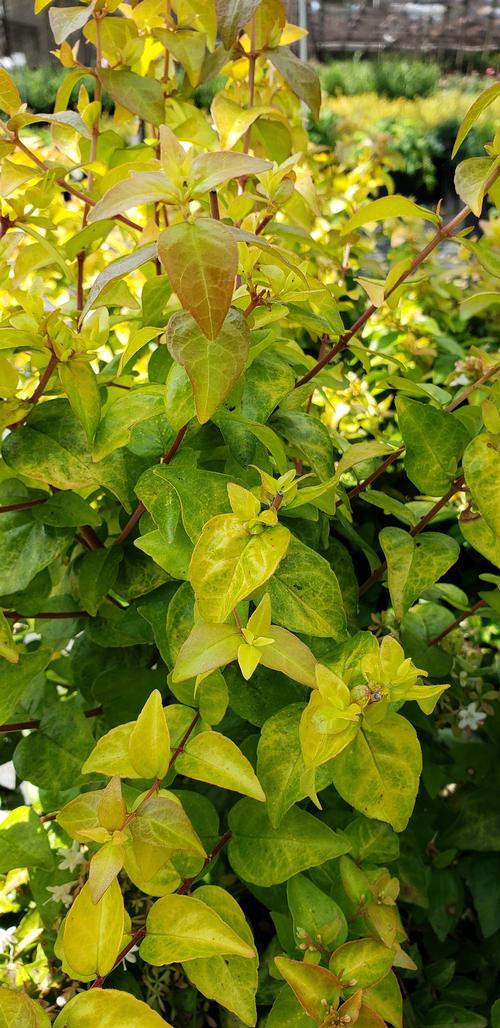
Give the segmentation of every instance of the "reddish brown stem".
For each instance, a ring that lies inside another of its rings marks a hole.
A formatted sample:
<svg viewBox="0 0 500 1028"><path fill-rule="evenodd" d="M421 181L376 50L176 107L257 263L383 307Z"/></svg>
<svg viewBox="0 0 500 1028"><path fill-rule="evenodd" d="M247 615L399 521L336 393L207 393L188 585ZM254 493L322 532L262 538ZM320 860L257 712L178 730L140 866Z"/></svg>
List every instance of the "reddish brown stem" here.
<svg viewBox="0 0 500 1028"><path fill-rule="evenodd" d="M220 220L220 215L218 199L217 193L215 189L209 192L210 213L212 218L216 220Z"/></svg>
<svg viewBox="0 0 500 1028"><path fill-rule="evenodd" d="M136 524L146 509L143 503L140 502L117 538L113 545L121 545L126 540ZM172 461L178 450L187 431L189 423L186 423L178 432L171 447L161 458L160 463L164 465L168 465Z"/></svg>
<svg viewBox="0 0 500 1028"><path fill-rule="evenodd" d="M180 896L189 892L195 882L204 875L209 866L216 858L232 837L232 831L227 831L219 840L217 844L205 859L203 866L198 874L184 881L180 887L176 891Z"/></svg>
<svg viewBox="0 0 500 1028"><path fill-rule="evenodd" d="M385 472L385 471L404 451L405 447L401 447L389 455L364 481L360 483L348 492L348 498L352 499L359 495L364 491ZM344 501L340 500L337 505L338 507Z"/></svg>
<svg viewBox="0 0 500 1028"><path fill-rule="evenodd" d="M486 605L486 601L482 599L478 601L470 608L458 617L440 633L428 642L428 647L436 645L465 620L469 618L479 610Z"/></svg>
<svg viewBox="0 0 500 1028"><path fill-rule="evenodd" d="M35 499L7 505L0 506L0 514L5 513L19 511L31 508L46 503L49 498L48 496L41 498Z"/></svg>
<svg viewBox="0 0 500 1028"><path fill-rule="evenodd" d="M467 397L488 380L500 373L500 363L487 370L479 379L470 384L461 392L446 406L446 409L449 413L462 404Z"/></svg>
<svg viewBox="0 0 500 1028"><path fill-rule="evenodd" d="M385 299L392 295L399 286L411 276L443 240L452 236L456 230L472 211L469 205L465 205L448 223L439 227L430 241L416 256L408 269L403 272L385 295ZM338 353L342 351L378 309L375 305L371 304L356 321L350 329L340 337L339 342L320 359L309 372L295 383L295 389L309 381L325 367ZM485 185L484 196L500 175L500 165L491 174Z"/></svg>
<svg viewBox="0 0 500 1028"><path fill-rule="evenodd" d="M3 613L6 618L17 621L25 621L33 619L44 619L48 620L53 619L58 620L63 619L89 618L93 616L86 611L82 610L47 612L38 612L33 614L25 615L13 610L3 610Z"/></svg>
<svg viewBox="0 0 500 1028"><path fill-rule="evenodd" d="M197 712L187 729L179 743L172 753L169 761L168 770L171 770L175 763L179 755L183 752L184 748L194 729L200 720L201 716L199 712Z"/></svg>
<svg viewBox="0 0 500 1028"><path fill-rule="evenodd" d="M101 540L93 528L89 525L80 526L79 533L88 549L95 550L102 548L103 544Z"/></svg>
<svg viewBox="0 0 500 1028"><path fill-rule="evenodd" d="M0 725L0 733L33 729L33 730L38 728L40 724L40 719L33 719L22 722L6 723ZM103 711L102 705L83 712L86 718L91 718L99 716Z"/></svg>

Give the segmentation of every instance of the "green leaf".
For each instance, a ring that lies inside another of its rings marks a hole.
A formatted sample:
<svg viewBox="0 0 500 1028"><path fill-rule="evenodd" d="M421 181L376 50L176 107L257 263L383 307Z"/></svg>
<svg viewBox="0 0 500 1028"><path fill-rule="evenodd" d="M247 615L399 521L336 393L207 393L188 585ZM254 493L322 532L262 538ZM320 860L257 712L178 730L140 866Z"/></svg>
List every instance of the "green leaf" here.
<svg viewBox="0 0 500 1028"><path fill-rule="evenodd" d="M0 68L0 110L11 116L15 114L21 106L22 102L18 89L10 75L4 68Z"/></svg>
<svg viewBox="0 0 500 1028"><path fill-rule="evenodd" d="M94 742L89 722L72 701L65 704L54 704L43 713L37 730L19 741L13 756L14 764L20 780L27 779L39 788L58 791L66 789L69 783L77 786L82 780L80 774L81 765L92 749Z"/></svg>
<svg viewBox="0 0 500 1028"><path fill-rule="evenodd" d="M482 209L486 182L493 169L494 163L491 158L475 157L463 161L456 167L454 180L456 192L460 197L471 209L474 214L479 217Z"/></svg>
<svg viewBox="0 0 500 1028"><path fill-rule="evenodd" d="M226 50L229 50L235 42L240 31L243 27L252 17L259 4L259 0L216 0L217 25L222 42Z"/></svg>
<svg viewBox="0 0 500 1028"><path fill-rule="evenodd" d="M135 426L165 412L165 406L163 388L158 386L145 387L149 392L134 393L119 397L107 410L103 418L99 423L95 437L93 455L96 462L100 461L119 447L126 445Z"/></svg>
<svg viewBox="0 0 500 1028"><path fill-rule="evenodd" d="M5 817L0 824L0 872L4 874L16 868L26 868L37 867L50 871L53 867L53 857L50 847L47 833L35 812L27 806L19 806Z"/></svg>
<svg viewBox="0 0 500 1028"><path fill-rule="evenodd" d="M295 538L291 542L286 554L270 581L267 588L271 600L273 619L293 632L298 632L324 638L332 638L337 641L343 640L346 633L346 622L342 596L336 576L326 560Z"/></svg>
<svg viewBox="0 0 500 1028"><path fill-rule="evenodd" d="M86 302L81 315L82 320L95 303L107 285L118 279L122 279L129 273L135 270L154 258L156 254L156 244L148 244L130 253L113 261L101 272L97 276L88 294ZM93 211L91 210L88 220L91 220Z"/></svg>
<svg viewBox="0 0 500 1028"><path fill-rule="evenodd" d="M272 424L275 429L287 439L297 454L315 473L321 481L326 481L332 478L334 470L333 463L333 440L327 427L321 421L302 412L279 413L273 420Z"/></svg>
<svg viewBox="0 0 500 1028"><path fill-rule="evenodd" d="M280 46L275 49L264 51L264 55L268 58L281 74L291 89L310 109L314 119L318 122L321 103L321 89L318 74L311 65L298 59L293 52L287 46Z"/></svg>
<svg viewBox="0 0 500 1028"><path fill-rule="evenodd" d="M259 801L265 802L265 796L258 779L250 763L232 740L217 732L211 731L201 733L189 740L182 753L176 758L176 771L187 777L219 786L224 789L235 791Z"/></svg>
<svg viewBox="0 0 500 1028"><path fill-rule="evenodd" d="M271 625L272 642L262 649L260 663L265 667L278 671L302 684L313 688L315 684L315 676L316 660L311 650L299 639L286 630L275 625Z"/></svg>
<svg viewBox="0 0 500 1028"><path fill-rule="evenodd" d="M250 535L246 524L235 515L217 515L207 522L196 544L190 564L190 577L201 616L208 622L224 622L236 605L261 586L271 577L287 550L290 540L290 532L281 525L265 528L259 535Z"/></svg>
<svg viewBox="0 0 500 1028"><path fill-rule="evenodd" d="M311 1028L316 1022L305 1013L289 986L285 986L278 994L274 1003L266 1024L266 1028Z"/></svg>
<svg viewBox="0 0 500 1028"><path fill-rule="evenodd" d="M474 124L485 109L500 96L500 83L495 83L480 94L473 103L467 112L459 128L451 156L454 158L458 150Z"/></svg>
<svg viewBox="0 0 500 1028"><path fill-rule="evenodd" d="M203 860L206 856L205 851L181 803L173 793L163 791L157 795L141 802L140 812L131 823L131 830L134 842L146 848L150 847L163 850L164 861L177 851L183 851Z"/></svg>
<svg viewBox="0 0 500 1028"><path fill-rule="evenodd" d="M342 234L347 234L352 232L366 224L391 218L400 217L413 219L417 218L431 221L437 224L440 220L438 216L428 209L420 206L404 196L396 195L390 195L372 201L359 209L344 225Z"/></svg>
<svg viewBox="0 0 500 1028"><path fill-rule="evenodd" d="M348 925L344 913L332 897L328 895L304 875L300 874L290 879L287 885L287 901L293 920L296 938L300 941L303 937L304 931L313 940L320 942L330 951L346 941L348 934Z"/></svg>
<svg viewBox="0 0 500 1028"><path fill-rule="evenodd" d="M24 590L39 572L51 564L67 550L72 538L72 533L64 529L47 527L36 518L31 510L3 513L0 525L0 594L3 595Z"/></svg>
<svg viewBox="0 0 500 1028"><path fill-rule="evenodd" d="M255 1025L257 1018L255 999L258 980L257 971L258 961L257 957L248 958L234 955L225 955L190 960L186 966L186 972L191 982L206 998L214 1000L227 1009L231 1011L245 1024L249 1026ZM225 923L236 932L241 940L253 947L253 937L241 909L232 896L225 890L217 886L202 886L196 890L196 897L216 912Z"/></svg>
<svg viewBox="0 0 500 1028"><path fill-rule="evenodd" d="M212 624L198 623L193 628L188 638L183 645L177 657L172 676L172 682L179 682L216 669L236 660L238 649L242 640L240 632L235 624Z"/></svg>
<svg viewBox="0 0 500 1028"><path fill-rule="evenodd" d="M379 539L387 561L388 585L396 617L400 620L412 604L428 588L441 578L455 563L459 556L459 546L455 539L441 533L429 532L423 533L414 538L410 534L399 528L386 528L381 531Z"/></svg>
<svg viewBox="0 0 500 1028"><path fill-rule="evenodd" d="M500 568L500 538L491 528L484 518L480 517L470 521L462 519L459 520L460 530L465 540L475 549L484 556L496 566Z"/></svg>
<svg viewBox="0 0 500 1028"><path fill-rule="evenodd" d="M56 1019L53 1028L87 1028L90 1024L103 1028L139 1028L173 1028L163 1018L145 1003L128 993L109 988L104 989L95 989L82 992L70 999Z"/></svg>
<svg viewBox="0 0 500 1028"><path fill-rule="evenodd" d="M238 252L236 242L223 224L215 220L202 218L193 223L182 223L171 226L161 233L158 242L158 253L163 266L182 305L193 317L206 337L214 341L219 334L229 309L233 293L234 281L238 265Z"/></svg>
<svg viewBox="0 0 500 1028"><path fill-rule="evenodd" d="M52 657L51 649L42 648L33 652L21 654L18 662L14 665L7 663L0 662L0 722L6 722L15 711L23 695L36 677L47 667Z"/></svg>
<svg viewBox="0 0 500 1028"><path fill-rule="evenodd" d="M99 68L99 77L103 87L112 97L114 101L127 110L155 126L163 125L165 118L165 103L162 83L155 79L142 75L138 75L127 69L112 70L108 68Z"/></svg>
<svg viewBox="0 0 500 1028"><path fill-rule="evenodd" d="M333 784L344 800L366 816L388 822L397 831L403 831L406 827L415 802L422 765L422 760L419 742L414 728L406 719L390 711L383 720L366 731L360 731L350 746L340 754L331 765Z"/></svg>
<svg viewBox="0 0 500 1028"><path fill-rule="evenodd" d="M183 312L176 313L169 321L167 329L167 344L170 354L187 372L193 388L198 420L203 424L209 420L212 415L230 394L243 372L249 351L250 335L246 319L237 310L230 310L216 338L207 339L190 314Z"/></svg>
<svg viewBox="0 0 500 1028"><path fill-rule="evenodd" d="M303 708L303 704L292 704L278 711L263 724L257 751L257 774L266 795L267 811L272 828L277 828L286 812L297 802L309 795L309 783L305 778L305 768L299 738L299 726Z"/></svg>
<svg viewBox="0 0 500 1028"><path fill-rule="evenodd" d="M400 427L406 449L404 461L408 476L421 492L435 496L443 494L447 491L456 472L458 463L470 438L468 431L458 418L452 414L439 410L428 404L423 404L399 395L396 405Z"/></svg>
<svg viewBox="0 0 500 1028"><path fill-rule="evenodd" d="M163 173L152 171L135 171L126 178L113 185L92 208L87 221L92 224L110 218L125 211L147 204L161 201L172 202L173 196L172 189Z"/></svg>
<svg viewBox="0 0 500 1028"><path fill-rule="evenodd" d="M0 992L0 1019L5 1028L50 1028L51 1023L47 1014L40 1004L35 1002L24 991L16 992L3 986Z"/></svg>
<svg viewBox="0 0 500 1028"><path fill-rule="evenodd" d="M86 501L78 493L59 493L48 497L45 503L32 509L32 516L35 521L55 527L75 527L85 525L96 527L101 524L102 519L98 511Z"/></svg>
<svg viewBox="0 0 500 1028"><path fill-rule="evenodd" d="M221 150L223 151L203 153L194 158L192 166L192 175L193 181L192 196L201 196L228 180L244 176L257 175L271 169L272 165L269 161L263 160L247 154Z"/></svg>
<svg viewBox="0 0 500 1028"><path fill-rule="evenodd" d="M157 526L169 543L173 539L177 522L179 505L183 524L186 532L192 542L196 542L205 524L213 514L227 513L231 510L228 497L227 486L231 480L228 476L205 470L188 464L188 457L183 464L181 452L169 466L156 466L143 474L136 485L136 493L151 514Z"/></svg>
<svg viewBox="0 0 500 1028"><path fill-rule="evenodd" d="M195 896L174 895L166 896L158 900L149 911L146 924L147 934L140 947L140 956L147 962L156 966L215 956L237 956L249 959L255 958L255 951L253 945L243 938L211 907Z"/></svg>
<svg viewBox="0 0 500 1028"><path fill-rule="evenodd" d="M91 15L96 2L90 4L82 10L82 6L72 7L67 7L63 9L53 8L49 11L49 22L57 45L60 45L68 36L84 27Z"/></svg>
<svg viewBox="0 0 500 1028"><path fill-rule="evenodd" d="M245 881L262 886L271 886L285 881L293 875L337 857L349 849L349 844L318 819L305 811L295 807L284 815L278 828L273 828L264 807L252 800L242 799L232 809L229 816L229 825L233 834L228 848L229 861L235 873Z"/></svg>
<svg viewBox="0 0 500 1028"><path fill-rule="evenodd" d="M119 547L103 548L84 554L78 566L80 595L82 605L91 615L95 616L101 603L114 584L117 576L122 554Z"/></svg>
<svg viewBox="0 0 500 1028"><path fill-rule="evenodd" d="M375 984L364 990L363 997L367 1005L386 1021L396 1028L403 1028L403 1008L401 992L397 978L393 971L389 971L386 975Z"/></svg>
<svg viewBox="0 0 500 1028"><path fill-rule="evenodd" d="M474 505L481 514L486 524L492 531L497 540L500 536L500 436L489 433L482 433L470 442L464 454L463 461L465 480L472 497Z"/></svg>
<svg viewBox="0 0 500 1028"><path fill-rule="evenodd" d="M325 1010L333 1009L337 1007L340 996L340 980L327 969L318 965L294 960L284 956L279 956L274 958L276 966L280 974L288 984L303 1008L317 1024L321 1024L324 1019Z"/></svg>
<svg viewBox="0 0 500 1028"><path fill-rule="evenodd" d="M367 988L383 978L391 968L395 951L372 939L359 939L343 945L333 953L329 963L331 970L340 977L343 982L356 981L356 985L351 988Z"/></svg>

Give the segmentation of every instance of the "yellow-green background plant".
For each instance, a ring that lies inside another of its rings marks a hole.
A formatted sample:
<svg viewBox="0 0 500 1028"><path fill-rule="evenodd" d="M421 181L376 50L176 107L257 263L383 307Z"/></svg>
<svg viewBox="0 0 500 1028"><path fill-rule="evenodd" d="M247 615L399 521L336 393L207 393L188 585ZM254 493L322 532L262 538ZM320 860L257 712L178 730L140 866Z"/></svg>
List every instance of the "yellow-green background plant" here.
<svg viewBox="0 0 500 1028"><path fill-rule="evenodd" d="M493 878L500 844L492 764L498 730L491 658L498 612L498 358L495 335L500 146L494 131L482 154L459 162L455 182L462 206L450 217L395 192L391 148L362 139L357 121L335 151L307 132L307 109L317 127L322 96L316 72L290 50L302 31L286 22L281 0L105 2L61 8L36 0L37 12L47 5L64 78L51 113L28 112L9 74L0 69L2 458L0 466L0 715L4 753L23 785L23 804L9 793L0 830L1 911L6 918L0 1009L7 1024L109 1025L392 1026L412 1025L482 1027L497 993L489 975L478 998L461 972L463 940L473 916L487 940L500 929L500 901L487 916L483 881ZM455 146L459 149L478 118L489 118L500 89L495 83L466 112ZM222 73L209 113L195 106L193 91ZM457 625L470 619L475 650ZM481 793L466 783L476 766Z"/></svg>

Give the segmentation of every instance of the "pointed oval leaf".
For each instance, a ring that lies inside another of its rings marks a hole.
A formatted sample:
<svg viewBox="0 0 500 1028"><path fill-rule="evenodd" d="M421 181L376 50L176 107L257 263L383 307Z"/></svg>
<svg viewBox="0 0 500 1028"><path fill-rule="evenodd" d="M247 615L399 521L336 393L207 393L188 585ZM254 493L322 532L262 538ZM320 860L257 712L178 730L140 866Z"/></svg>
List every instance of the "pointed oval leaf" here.
<svg viewBox="0 0 500 1028"><path fill-rule="evenodd" d="M111 970L120 949L124 930L124 907L122 894L118 882L114 880L97 904L93 903L89 883L86 884L76 898L65 920L63 936L63 946L64 956L72 970L83 977L105 975Z"/></svg>
<svg viewBox="0 0 500 1028"><path fill-rule="evenodd" d="M113 989L94 989L79 993L66 1004L56 1019L53 1028L88 1028L92 1024L100 1028L139 1028L173 1028L163 1018L146 1004L128 993Z"/></svg>
<svg viewBox="0 0 500 1028"><path fill-rule="evenodd" d="M190 577L201 616L208 622L224 622L233 608L269 579L285 554L290 541L290 531L281 525L267 528L259 535L250 535L245 523L234 515L217 515L206 523L194 549L190 565Z"/></svg>
<svg viewBox="0 0 500 1028"><path fill-rule="evenodd" d="M236 242L223 224L213 219L202 218L193 223L184 223L171 226L160 235L158 242L158 253L163 266L182 305L193 317L206 337L213 340L218 336L230 306L238 264L238 252Z"/></svg>
<svg viewBox="0 0 500 1028"><path fill-rule="evenodd" d="M390 712L383 721L375 725L368 731L360 731L350 746L339 754L331 766L333 784L344 800L366 816L388 822L397 832L405 830L414 806L422 767L422 757L417 735L412 725L400 715Z"/></svg>
<svg viewBox="0 0 500 1028"><path fill-rule="evenodd" d="M132 763L141 777L160 779L164 777L168 768L170 755L170 737L163 707L161 695L158 690L154 690L151 694L139 715L131 732L129 740L129 755Z"/></svg>
<svg viewBox="0 0 500 1028"><path fill-rule="evenodd" d="M321 1024L329 1008L336 1008L340 995L340 983L338 978L329 970L321 966L291 959L285 956L274 957L275 964L280 974L291 988L302 1007L317 1023Z"/></svg>
<svg viewBox="0 0 500 1028"><path fill-rule="evenodd" d="M170 319L167 329L167 345L171 355L187 372L193 389L198 420L203 424L207 422L232 391L242 374L248 356L250 337L247 321L239 311L230 310L217 336L208 339L192 316L185 312L179 312Z"/></svg>
<svg viewBox="0 0 500 1028"><path fill-rule="evenodd" d="M258 980L258 959L255 955L252 959L234 955L189 960L185 969L191 982L206 998L214 1000L233 1013L250 1028L255 1025L257 1018L255 1002ZM227 925L237 932L238 936L250 945L253 945L253 937L244 915L236 900L224 889L217 886L202 886L196 890L196 896L217 913Z"/></svg>
<svg viewBox="0 0 500 1028"><path fill-rule="evenodd" d="M209 672L235 660L241 640L241 633L235 624L212 624L198 623L193 628L188 638L180 649L172 675L172 682L180 682L202 673Z"/></svg>
<svg viewBox="0 0 500 1028"><path fill-rule="evenodd" d="M397 217L428 220L439 224L439 217L433 212L416 204L406 197L399 195L390 195L372 201L359 209L345 224L342 231L347 234L369 223Z"/></svg>
<svg viewBox="0 0 500 1028"><path fill-rule="evenodd" d="M206 782L243 794L259 801L265 802L265 795L250 763L233 741L219 732L202 732L188 742L184 750L176 760L176 770L187 777Z"/></svg>
<svg viewBox="0 0 500 1028"><path fill-rule="evenodd" d="M264 887L281 883L300 871L317 866L348 851L351 846L346 838L338 835L316 817L297 807L286 812L277 829L272 827L264 807L251 799L243 799L232 808L229 818L229 825L233 834L228 849L229 860L235 873L244 880Z"/></svg>
<svg viewBox="0 0 500 1028"><path fill-rule="evenodd" d="M146 925L147 934L140 947L140 954L143 959L154 966L160 966L176 962L186 962L197 958L221 955L234 955L250 959L255 956L254 947L241 937L210 907L195 896L171 895L162 898L155 903L149 912Z"/></svg>

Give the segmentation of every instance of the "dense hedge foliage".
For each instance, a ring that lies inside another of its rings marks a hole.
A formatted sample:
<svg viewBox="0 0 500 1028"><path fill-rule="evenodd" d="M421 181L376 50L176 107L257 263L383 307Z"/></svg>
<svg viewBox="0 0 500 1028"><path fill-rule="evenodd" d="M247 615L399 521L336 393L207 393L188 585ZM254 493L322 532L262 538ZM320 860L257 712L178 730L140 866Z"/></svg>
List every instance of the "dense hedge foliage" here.
<svg viewBox="0 0 500 1028"><path fill-rule="evenodd" d="M374 92L381 96L392 98L404 97L410 99L429 96L436 89L441 73L440 65L434 62L413 59L389 58L374 60L334 60L321 69L321 83L326 92L333 96L337 94L351 95Z"/></svg>
<svg viewBox="0 0 500 1028"><path fill-rule="evenodd" d="M497 811L499 720L495 668L499 615L499 370L497 340L500 145L497 132L481 154L459 162L455 184L463 205L451 219L395 192L388 146L341 138L335 151L307 139L304 105L318 124L321 97L317 74L290 50L301 30L286 24L281 0L208 3L98 0L90 5L49 9L58 55L67 72L51 113L27 113L11 76L1 70L0 330L3 446L0 467L0 705L4 798L0 828L1 1016L8 1028L134 1028L219 1026L403 1028L499 1028L500 997L496 978L500 941L500 823ZM496 84L474 101L458 132L456 151L500 92ZM222 74L209 114L195 105L192 91ZM114 101L113 122L101 117L104 90ZM77 110L66 109L77 86Z"/></svg>

